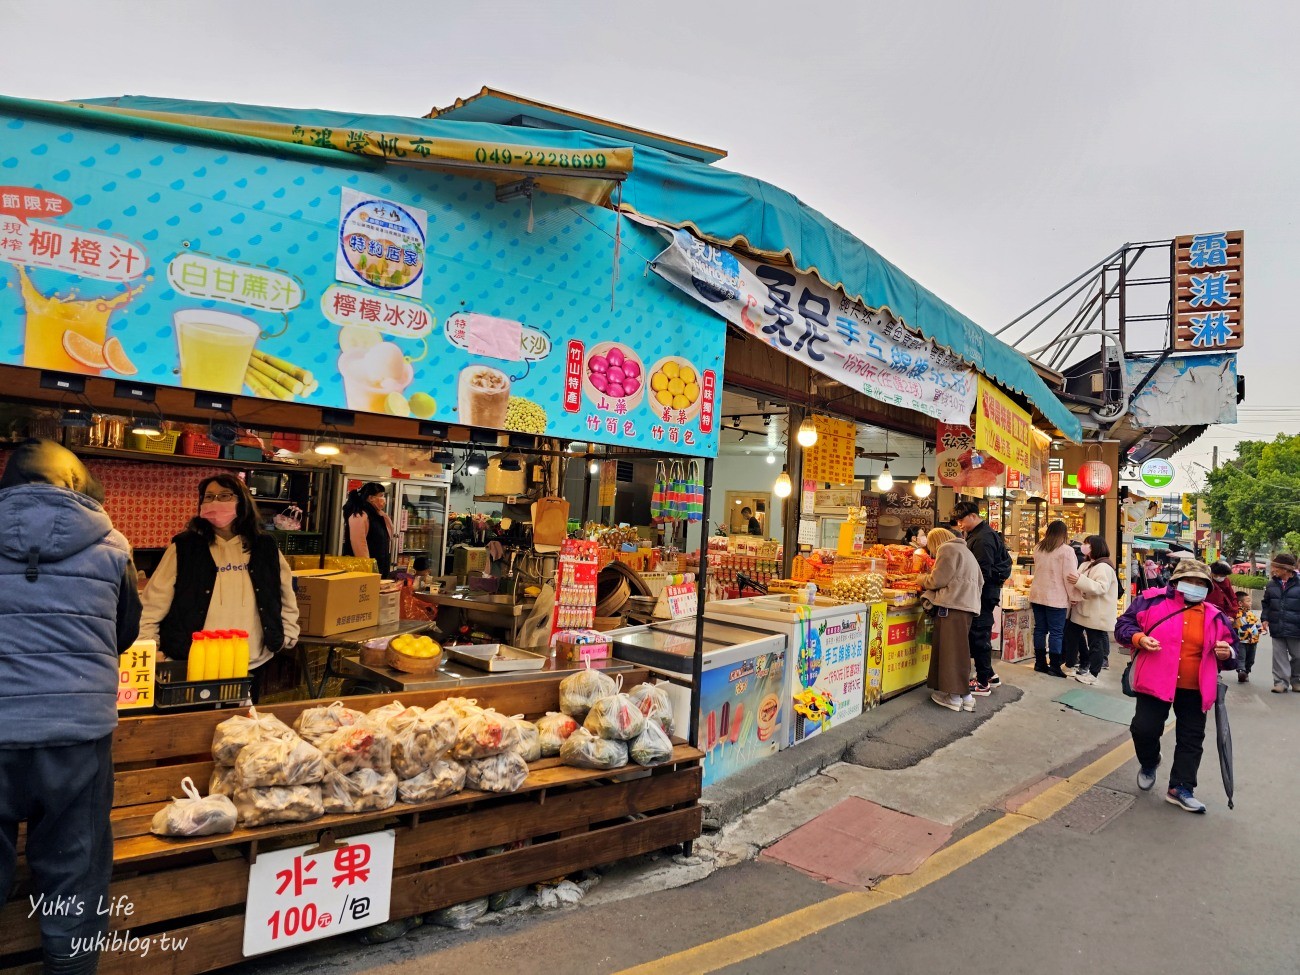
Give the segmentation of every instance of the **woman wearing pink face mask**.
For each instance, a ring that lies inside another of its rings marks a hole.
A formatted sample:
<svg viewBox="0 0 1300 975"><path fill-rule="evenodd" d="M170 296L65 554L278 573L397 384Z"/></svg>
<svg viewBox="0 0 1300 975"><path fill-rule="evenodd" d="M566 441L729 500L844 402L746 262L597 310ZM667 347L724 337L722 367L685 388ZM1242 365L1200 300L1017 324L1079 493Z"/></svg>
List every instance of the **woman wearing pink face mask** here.
<svg viewBox="0 0 1300 975"><path fill-rule="evenodd" d="M185 531L174 537L144 592L140 639L157 639L160 653L169 659L187 658L193 633L204 630L243 630L249 634L249 668L256 681L258 667L266 663L273 654L296 643L299 634L298 611L289 565L279 552L274 538L262 529L254 500L241 479L223 472L204 479L198 486L198 510Z"/></svg>

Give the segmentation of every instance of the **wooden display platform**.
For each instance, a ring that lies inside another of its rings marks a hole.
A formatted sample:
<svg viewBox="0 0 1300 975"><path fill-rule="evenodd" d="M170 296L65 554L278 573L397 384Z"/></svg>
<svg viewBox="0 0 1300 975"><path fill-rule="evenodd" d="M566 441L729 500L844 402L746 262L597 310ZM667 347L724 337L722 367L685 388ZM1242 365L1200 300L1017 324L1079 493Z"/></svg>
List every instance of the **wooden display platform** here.
<svg viewBox="0 0 1300 975"><path fill-rule="evenodd" d="M189 941L183 952L149 952L147 970L166 975L190 975L240 963L249 865L259 852L319 842L328 833L338 838L384 829L396 830L391 917L402 918L689 841L700 836L701 752L679 742L669 763L651 769L629 766L608 772L571 768L552 758L530 764L530 775L518 792L504 795L467 790L444 799L418 804L399 803L381 812L324 816L309 823L280 824L191 839L158 837L148 832L153 813L166 804L188 774L205 793L212 767L209 751L214 727L237 711L123 718L115 735L114 877L109 896L126 896L136 911L129 917L113 917L110 930L129 929L134 937L166 933ZM39 974L37 922L28 918L30 879L20 858L18 892L0 911L0 973ZM475 687L477 701L507 714L539 715L558 708L558 677ZM140 969L138 955L105 953L99 971L112 975ZM442 690L400 694L403 704L429 706L457 692ZM322 702L298 702L261 708L291 724L301 710ZM399 697L391 694L345 699L349 706L366 711ZM448 859L512 844L524 844L504 852L450 864ZM625 690L645 680L645 670L625 674Z"/></svg>

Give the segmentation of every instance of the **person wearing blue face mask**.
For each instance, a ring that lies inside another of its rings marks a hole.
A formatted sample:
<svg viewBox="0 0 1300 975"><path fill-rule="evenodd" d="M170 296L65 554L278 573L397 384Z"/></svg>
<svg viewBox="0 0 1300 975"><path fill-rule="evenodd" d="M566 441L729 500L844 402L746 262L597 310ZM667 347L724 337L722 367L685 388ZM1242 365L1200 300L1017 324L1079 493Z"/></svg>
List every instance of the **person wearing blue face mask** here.
<svg viewBox="0 0 1300 975"><path fill-rule="evenodd" d="M1131 681L1137 705L1130 729L1140 767L1136 781L1143 792L1153 788L1161 758L1160 741L1171 706L1176 717L1175 748L1165 800L1191 813L1206 813L1206 806L1193 795L1205 737L1206 714L1215 704L1219 670L1235 668L1237 638L1230 620L1216 607L1206 602L1213 581L1209 567L1190 558L1179 561L1167 586L1145 590L1116 622L1115 639L1133 653Z"/></svg>

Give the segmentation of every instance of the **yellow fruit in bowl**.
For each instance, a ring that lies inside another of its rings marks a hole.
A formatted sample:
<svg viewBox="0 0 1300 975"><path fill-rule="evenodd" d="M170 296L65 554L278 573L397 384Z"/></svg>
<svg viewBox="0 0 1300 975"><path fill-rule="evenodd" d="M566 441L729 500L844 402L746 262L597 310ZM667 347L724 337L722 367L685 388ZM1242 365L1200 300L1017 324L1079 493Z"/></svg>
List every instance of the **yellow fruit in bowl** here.
<svg viewBox="0 0 1300 975"><path fill-rule="evenodd" d="M651 379L651 389L657 392L667 389L669 385L669 379L661 372L656 372Z"/></svg>
<svg viewBox="0 0 1300 975"><path fill-rule="evenodd" d="M673 400L673 394L666 389L658 391L655 395L656 401L662 406L671 407Z"/></svg>
<svg viewBox="0 0 1300 975"><path fill-rule="evenodd" d="M679 377L680 373L680 367L677 362L670 360L662 365L662 373L671 380Z"/></svg>
<svg viewBox="0 0 1300 975"><path fill-rule="evenodd" d="M679 378L686 384L691 384L695 382L696 376L693 368L686 366L681 366L679 373Z"/></svg>

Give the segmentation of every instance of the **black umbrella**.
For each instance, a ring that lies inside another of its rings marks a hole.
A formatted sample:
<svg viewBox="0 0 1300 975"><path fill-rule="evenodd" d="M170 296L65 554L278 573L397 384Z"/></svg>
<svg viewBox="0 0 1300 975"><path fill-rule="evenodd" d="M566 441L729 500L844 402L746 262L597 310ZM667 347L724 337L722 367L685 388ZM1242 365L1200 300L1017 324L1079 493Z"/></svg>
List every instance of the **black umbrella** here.
<svg viewBox="0 0 1300 975"><path fill-rule="evenodd" d="M1232 736L1226 706L1226 695L1228 688L1224 682L1220 681L1217 686L1216 700L1214 708L1217 744L1223 783L1228 800L1228 808L1233 810L1234 780L1232 764Z"/></svg>

